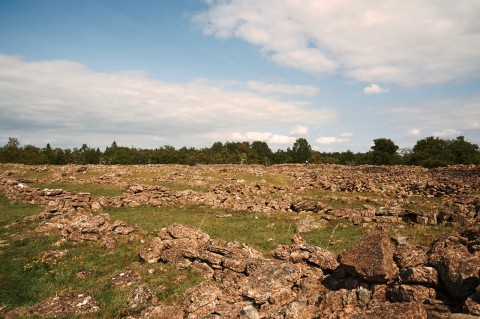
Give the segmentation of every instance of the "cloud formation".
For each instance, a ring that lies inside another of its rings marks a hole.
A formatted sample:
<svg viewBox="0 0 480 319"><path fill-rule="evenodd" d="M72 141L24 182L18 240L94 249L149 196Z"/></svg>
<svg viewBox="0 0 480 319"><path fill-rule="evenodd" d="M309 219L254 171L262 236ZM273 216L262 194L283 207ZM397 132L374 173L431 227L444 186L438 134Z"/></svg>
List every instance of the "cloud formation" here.
<svg viewBox="0 0 480 319"><path fill-rule="evenodd" d="M456 137L462 134L461 133L461 132L457 130L453 129L444 129L444 130L437 132L433 132L433 134L432 135L436 137Z"/></svg>
<svg viewBox="0 0 480 319"><path fill-rule="evenodd" d="M371 94L380 94L389 92L389 90L387 89L385 89L376 84L371 84L371 85L364 88L363 91L364 93L368 95Z"/></svg>
<svg viewBox="0 0 480 319"><path fill-rule="evenodd" d="M294 95L298 95L313 96L317 95L320 91L317 87L313 86L305 85L290 85L278 83L268 83L261 81L248 81L246 84L248 88L259 93L264 94L273 94Z"/></svg>
<svg viewBox="0 0 480 319"><path fill-rule="evenodd" d="M258 46L264 56L278 64L316 74L340 73L349 78L369 83L392 83L405 86L438 84L478 77L480 73L480 8L476 0L447 1L411 0L401 1L382 0L374 2L349 0L331 1L303 0L292 1L274 0L268 1L246 0L210 0L206 11L199 13L195 18L206 34L222 38L238 38Z"/></svg>
<svg viewBox="0 0 480 319"><path fill-rule="evenodd" d="M301 125L296 125L289 133L290 135L299 136L306 136L308 133L308 127Z"/></svg>
<svg viewBox="0 0 480 319"><path fill-rule="evenodd" d="M17 57L0 55L0 125L2 129L1 138L6 140L8 136L26 137L39 146L45 141L62 145L63 141L76 144L96 142L98 146L109 145L114 138L120 145L134 145L138 147L156 147L168 144L175 146L208 146L216 140L226 141L236 132L262 132L267 125L272 134L269 138L273 141L283 140L276 135L300 123L305 125L327 123L336 120L337 114L334 110L317 108L303 100L283 100L242 90L227 89L206 83L196 83L176 84L159 82L140 72L96 73L79 63L68 61L51 61L27 62ZM278 132L274 131L273 127L278 128Z"/></svg>
<svg viewBox="0 0 480 319"><path fill-rule="evenodd" d="M321 136L316 139L316 143L320 145L326 144L345 143L350 141L349 139L345 138L330 136Z"/></svg>
<svg viewBox="0 0 480 319"><path fill-rule="evenodd" d="M291 146L296 140L296 138L291 136L274 134L270 132L248 132L244 134L238 132L232 133L232 140L237 141L243 142L247 142L260 141L265 142L270 145L283 146Z"/></svg>

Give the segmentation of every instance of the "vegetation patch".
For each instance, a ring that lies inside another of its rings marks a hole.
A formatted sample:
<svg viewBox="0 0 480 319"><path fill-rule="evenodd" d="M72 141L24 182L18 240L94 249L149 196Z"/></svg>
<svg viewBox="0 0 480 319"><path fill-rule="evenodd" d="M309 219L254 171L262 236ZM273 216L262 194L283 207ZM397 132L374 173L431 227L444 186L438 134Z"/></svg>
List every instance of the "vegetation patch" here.
<svg viewBox="0 0 480 319"><path fill-rule="evenodd" d="M98 197L103 196L110 197L119 196L123 195L124 190L117 187L112 186L103 184L81 184L59 183L50 183L48 184L32 184L32 186L42 189L46 188L51 189L63 189L69 191L90 193L92 197Z"/></svg>
<svg viewBox="0 0 480 319"><path fill-rule="evenodd" d="M267 255L280 244L290 244L295 231L295 216L287 213L277 213L269 215L246 212L237 212L226 210L213 209L208 207L190 205L181 207L156 207L146 206L134 208L125 207L119 208L107 208L103 210L110 214L112 220L118 219L130 224L136 224L141 230L156 234L163 228L167 227L174 223L178 223L193 226L201 229L207 233L213 238L228 241L236 241L248 244Z"/></svg>

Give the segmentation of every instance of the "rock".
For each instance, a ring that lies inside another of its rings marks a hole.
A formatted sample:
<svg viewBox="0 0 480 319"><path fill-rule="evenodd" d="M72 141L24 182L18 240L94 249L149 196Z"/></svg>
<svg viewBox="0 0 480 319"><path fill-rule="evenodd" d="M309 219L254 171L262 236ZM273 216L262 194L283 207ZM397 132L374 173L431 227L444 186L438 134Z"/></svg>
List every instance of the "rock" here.
<svg viewBox="0 0 480 319"><path fill-rule="evenodd" d="M464 311L472 315L479 316L480 318L480 296L476 293L475 293L471 295L465 300L464 307Z"/></svg>
<svg viewBox="0 0 480 319"><path fill-rule="evenodd" d="M133 311L137 311L143 308L149 304L153 304L156 303L157 299L155 295L155 292L146 285L143 284L135 286L127 301L128 308Z"/></svg>
<svg viewBox="0 0 480 319"><path fill-rule="evenodd" d="M416 267L408 268L400 270L400 276L402 283L413 284L418 284L426 286L436 287L438 284L438 274L435 268L431 267L421 266Z"/></svg>
<svg viewBox="0 0 480 319"><path fill-rule="evenodd" d="M116 220L110 227L110 231L117 235L127 235L135 231L135 227L130 226L123 222L124 221Z"/></svg>
<svg viewBox="0 0 480 319"><path fill-rule="evenodd" d="M388 303L373 307L373 308L359 312L355 314L350 318L355 319L379 319L377 318L386 319L427 319L427 314L426 310L422 307L422 303L418 302L407 302L405 303Z"/></svg>
<svg viewBox="0 0 480 319"><path fill-rule="evenodd" d="M258 311L253 305L249 305L242 308L239 315L239 319L260 319L260 316Z"/></svg>
<svg viewBox="0 0 480 319"><path fill-rule="evenodd" d="M395 285L391 290L391 301L396 302L409 302L416 301L423 302L428 299L436 299L436 293L434 289L418 285Z"/></svg>
<svg viewBox="0 0 480 319"><path fill-rule="evenodd" d="M99 306L95 298L88 293L80 292L71 292L58 296L49 298L35 306L31 307L31 313L41 317L73 316L78 315L95 313L99 311Z"/></svg>
<svg viewBox="0 0 480 319"><path fill-rule="evenodd" d="M159 261L162 253L165 248L165 246L162 240L158 237L153 237L142 247L139 253L140 257L148 263L154 263Z"/></svg>
<svg viewBox="0 0 480 319"><path fill-rule="evenodd" d="M131 269L127 269L125 270L119 271L110 277L111 282L115 285L120 286L130 286L137 282L141 280L141 276L137 274L132 270Z"/></svg>
<svg viewBox="0 0 480 319"><path fill-rule="evenodd" d="M184 319L184 311L179 306L157 305L159 306L152 307L144 310L138 318L141 319Z"/></svg>
<svg viewBox="0 0 480 319"><path fill-rule="evenodd" d="M386 235L379 233L368 235L359 242L355 244L349 249L341 253L339 257L339 261L342 266L349 273L353 275L358 276L370 283L383 283L388 281L394 279L398 269L393 260L393 253L394 251L389 239Z"/></svg>
<svg viewBox="0 0 480 319"><path fill-rule="evenodd" d="M457 235L446 235L434 242L428 254L430 263L437 269L439 276L447 289L451 297L458 300L464 300L473 293L480 282L479 278L480 266L480 256L470 253L465 245L467 240Z"/></svg>
<svg viewBox="0 0 480 319"><path fill-rule="evenodd" d="M339 264L337 260L335 255L329 251L322 248L302 243L302 244L293 245L289 246L285 245L279 245L273 252L274 257L282 260L289 261L294 262L292 263L307 262L313 264L317 266L321 269L331 271L335 270Z"/></svg>
<svg viewBox="0 0 480 319"><path fill-rule="evenodd" d="M407 246L401 246L396 248L394 255L394 260L400 269L408 268L412 268L426 263L428 258L427 257L427 250L425 247L421 246L405 245Z"/></svg>
<svg viewBox="0 0 480 319"><path fill-rule="evenodd" d="M216 306L220 303L223 293L218 286L213 283L206 281L194 287L189 289L184 293L183 298L184 300L182 304L184 309L187 314L185 318L203 318L208 315L214 314Z"/></svg>

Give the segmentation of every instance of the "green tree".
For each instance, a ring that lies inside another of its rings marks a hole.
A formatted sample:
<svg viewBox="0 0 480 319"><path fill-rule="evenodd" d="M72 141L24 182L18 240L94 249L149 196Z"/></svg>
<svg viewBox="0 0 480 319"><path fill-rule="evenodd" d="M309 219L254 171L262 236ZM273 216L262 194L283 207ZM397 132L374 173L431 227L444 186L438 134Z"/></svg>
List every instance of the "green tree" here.
<svg viewBox="0 0 480 319"><path fill-rule="evenodd" d="M310 159L312 149L308 142L305 138L298 138L295 142L291 150L293 162L298 163L304 163L308 160Z"/></svg>
<svg viewBox="0 0 480 319"><path fill-rule="evenodd" d="M20 143L18 139L13 137L9 137L8 141L4 146L2 149L1 156L1 161L5 163L17 163L22 159L20 159L22 151L20 147Z"/></svg>
<svg viewBox="0 0 480 319"><path fill-rule="evenodd" d="M412 165L417 165L430 168L458 164L480 164L480 154L478 145L466 141L462 135L453 140L446 140L431 136L418 141L412 150L412 153L410 154L408 163Z"/></svg>
<svg viewBox="0 0 480 319"><path fill-rule="evenodd" d="M372 152L371 157L372 164L379 165L390 165L399 164L399 156L396 151L400 148L390 139L380 138L374 140L374 144L371 148Z"/></svg>
<svg viewBox="0 0 480 319"><path fill-rule="evenodd" d="M255 160L255 163L259 164L268 165L272 162L273 153L266 142L262 141L255 141L251 143L252 156Z"/></svg>

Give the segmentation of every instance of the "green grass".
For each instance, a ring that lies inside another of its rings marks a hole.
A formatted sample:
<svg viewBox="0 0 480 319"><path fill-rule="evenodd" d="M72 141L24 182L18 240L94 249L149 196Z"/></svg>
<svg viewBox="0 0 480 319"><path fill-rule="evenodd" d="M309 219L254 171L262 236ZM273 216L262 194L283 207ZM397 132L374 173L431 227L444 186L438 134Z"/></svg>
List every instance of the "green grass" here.
<svg viewBox="0 0 480 319"><path fill-rule="evenodd" d="M7 197L0 191L0 235L4 234L8 230L4 227L16 222L19 222L25 217L36 214L42 211L41 207L37 205L26 204L22 203L11 203Z"/></svg>
<svg viewBox="0 0 480 319"><path fill-rule="evenodd" d="M47 179L52 177L53 173L53 171L49 169L50 170L42 171L36 171L30 170L22 172L17 172L12 175L13 178L33 179Z"/></svg>
<svg viewBox="0 0 480 319"><path fill-rule="evenodd" d="M337 254L350 247L356 242L362 239L365 234L364 229L358 226L354 226L346 220L342 219L338 219L327 223L325 227L320 229L302 234L303 238L310 244L329 250Z"/></svg>
<svg viewBox="0 0 480 319"><path fill-rule="evenodd" d="M108 197L119 196L123 195L123 190L119 188L110 185L98 184L87 184L53 183L47 184L33 184L30 186L35 187L42 189L44 188L53 189L59 189L59 188L70 191L77 192L85 192L90 193L92 197L97 197L104 196Z"/></svg>
<svg viewBox="0 0 480 319"><path fill-rule="evenodd" d="M248 212L235 212L231 211L214 209L207 207L192 206L176 207L163 207L159 208L147 206L132 208L127 207L117 208L107 208L103 211L109 213L113 220L118 219L122 220L130 224L136 224L141 229L148 232L155 233L165 227L167 227L174 223L184 224L200 228L210 235L213 238L228 241L236 241L246 243L263 253L268 254L280 244L290 244L293 235L295 231L295 224L294 215L285 213L276 213L269 216L264 214ZM233 216L226 218L216 218L217 215L229 213Z"/></svg>
<svg viewBox="0 0 480 319"><path fill-rule="evenodd" d="M127 238L120 239L117 244L117 248L112 252L103 250L98 243L65 241L59 248L53 245L59 238L54 236L50 237L34 235L23 239L12 241L9 246L5 247L0 262L0 305L6 306L11 309L21 306L31 306L47 298L70 291L81 291L90 293L99 301L100 312L87 317L96 318L114 318L129 314L131 311L126 308L126 302L135 285L124 287L114 285L109 278L118 271L130 269L142 277L141 281L153 289L161 302L166 303L178 303L185 290L201 282L203 278L189 270L178 270L173 265L159 264L147 264L139 261L138 252L142 244L139 239L130 243ZM67 249L68 253L64 258L57 261L42 259L43 252L50 249ZM76 273L90 269L96 270L92 276L82 279L77 277ZM150 268L154 270L153 274L149 273Z"/></svg>

